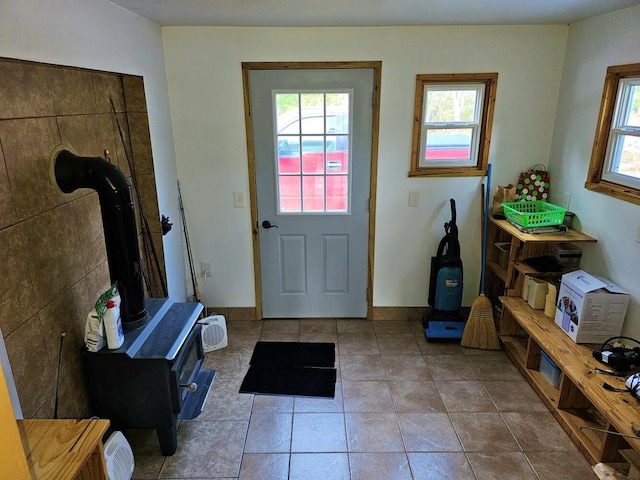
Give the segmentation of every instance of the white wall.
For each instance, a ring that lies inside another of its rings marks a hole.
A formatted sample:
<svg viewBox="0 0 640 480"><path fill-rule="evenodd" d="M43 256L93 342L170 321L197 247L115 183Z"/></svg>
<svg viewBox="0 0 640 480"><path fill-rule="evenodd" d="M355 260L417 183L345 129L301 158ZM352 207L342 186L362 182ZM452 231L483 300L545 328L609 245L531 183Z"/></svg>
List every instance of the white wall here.
<svg viewBox="0 0 640 480"><path fill-rule="evenodd" d="M196 262L211 262L213 277L207 285L207 303L214 306L255 306L249 207L234 210L231 197L234 191L249 193L241 71L241 62L382 60L382 77L376 244L373 306L426 306L430 259L444 233L443 224L450 219L448 198L456 199L465 277L464 304L469 305L478 294L480 255L480 189L482 178L408 178L416 73L499 72L499 76L490 160L494 166L493 184L514 182L521 170L548 160L568 26L505 26L494 27L273 28L164 27L163 34L178 173L185 198L191 241ZM420 208L408 208L408 191L421 192Z"/></svg>
<svg viewBox="0 0 640 480"><path fill-rule="evenodd" d="M177 197L175 158L164 63L161 27L105 0L57 0L53 2L45 0L0 0L0 56L49 63L137 75L144 77L160 212L175 222L175 229L163 238L170 297L178 302L186 297L183 243Z"/></svg>
<svg viewBox="0 0 640 480"><path fill-rule="evenodd" d="M598 239L599 243L583 248L583 268L591 273L606 277L632 294L632 301L622 333L640 339L640 244L635 242L640 223L640 206L605 195L586 190L585 186L607 66L640 63L640 6L583 21L570 26L551 153L552 197L567 192L571 194L570 210L575 212L581 229Z"/></svg>

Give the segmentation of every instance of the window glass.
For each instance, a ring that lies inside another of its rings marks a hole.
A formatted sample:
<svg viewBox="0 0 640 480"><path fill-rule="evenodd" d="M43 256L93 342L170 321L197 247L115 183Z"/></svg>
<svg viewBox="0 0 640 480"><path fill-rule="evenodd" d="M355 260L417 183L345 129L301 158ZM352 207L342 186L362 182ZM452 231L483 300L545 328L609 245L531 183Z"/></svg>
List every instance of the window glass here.
<svg viewBox="0 0 640 480"><path fill-rule="evenodd" d="M276 130L278 190L278 213L349 213L350 153L351 133L349 129L350 105L350 92L274 92L274 110L276 114Z"/></svg>

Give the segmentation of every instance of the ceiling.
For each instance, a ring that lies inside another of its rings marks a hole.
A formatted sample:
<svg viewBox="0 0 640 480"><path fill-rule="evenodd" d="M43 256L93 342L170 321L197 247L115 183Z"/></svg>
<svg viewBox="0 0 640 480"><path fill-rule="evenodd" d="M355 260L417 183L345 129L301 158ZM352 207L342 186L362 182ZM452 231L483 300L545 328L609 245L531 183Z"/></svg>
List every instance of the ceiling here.
<svg viewBox="0 0 640 480"><path fill-rule="evenodd" d="M478 25L567 24L628 7L640 4L640 0L319 0L109 0L114 3L164 26L397 26L420 25Z"/></svg>

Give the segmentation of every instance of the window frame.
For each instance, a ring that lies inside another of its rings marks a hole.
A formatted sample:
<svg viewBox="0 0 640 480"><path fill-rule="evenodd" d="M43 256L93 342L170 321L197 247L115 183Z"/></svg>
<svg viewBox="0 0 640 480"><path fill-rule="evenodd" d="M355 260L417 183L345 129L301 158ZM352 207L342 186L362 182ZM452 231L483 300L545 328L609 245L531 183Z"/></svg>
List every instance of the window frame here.
<svg viewBox="0 0 640 480"><path fill-rule="evenodd" d="M416 79L411 157L411 166L408 177L421 176L485 176L488 162L489 150L496 96L498 73L462 73L460 74L417 74ZM453 91L465 84L484 84L482 99L477 98L476 102L482 101L478 124L477 146L474 153L474 143L473 138L470 146L471 156L475 156L475 164L466 166L458 165L449 167L436 165L421 165L421 158L420 153L426 140L423 136L427 129L424 122L425 90L427 86L442 87L451 86Z"/></svg>
<svg viewBox="0 0 640 480"><path fill-rule="evenodd" d="M585 185L586 189L607 195L636 204L640 204L640 188L621 183L615 181L616 172L610 173L605 170L610 166L614 147L613 137L618 136L620 132L613 132L619 129L620 114L619 92L621 81L640 77L640 63L623 65L611 66L607 69L592 152L590 164Z"/></svg>

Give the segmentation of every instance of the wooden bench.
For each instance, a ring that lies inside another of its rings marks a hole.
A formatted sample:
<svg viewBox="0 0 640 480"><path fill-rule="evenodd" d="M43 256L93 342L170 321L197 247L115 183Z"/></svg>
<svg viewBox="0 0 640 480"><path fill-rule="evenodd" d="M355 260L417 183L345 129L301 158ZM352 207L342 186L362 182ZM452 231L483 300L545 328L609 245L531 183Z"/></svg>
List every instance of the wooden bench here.
<svg viewBox="0 0 640 480"><path fill-rule="evenodd" d="M503 307L502 315L498 322L498 331L506 353L538 394L580 450L591 463L618 461L622 459L619 450L631 448L640 453L640 439L623 437L614 433L636 437L631 425L640 429L640 401L632 397L630 393L621 393L605 390L602 384L607 383L616 388L623 388L626 379L597 373L595 369L608 367L591 357L594 345L577 344L540 310L533 310L521 297L500 297ZM559 389L554 388L539 371L541 348L562 371Z"/></svg>

